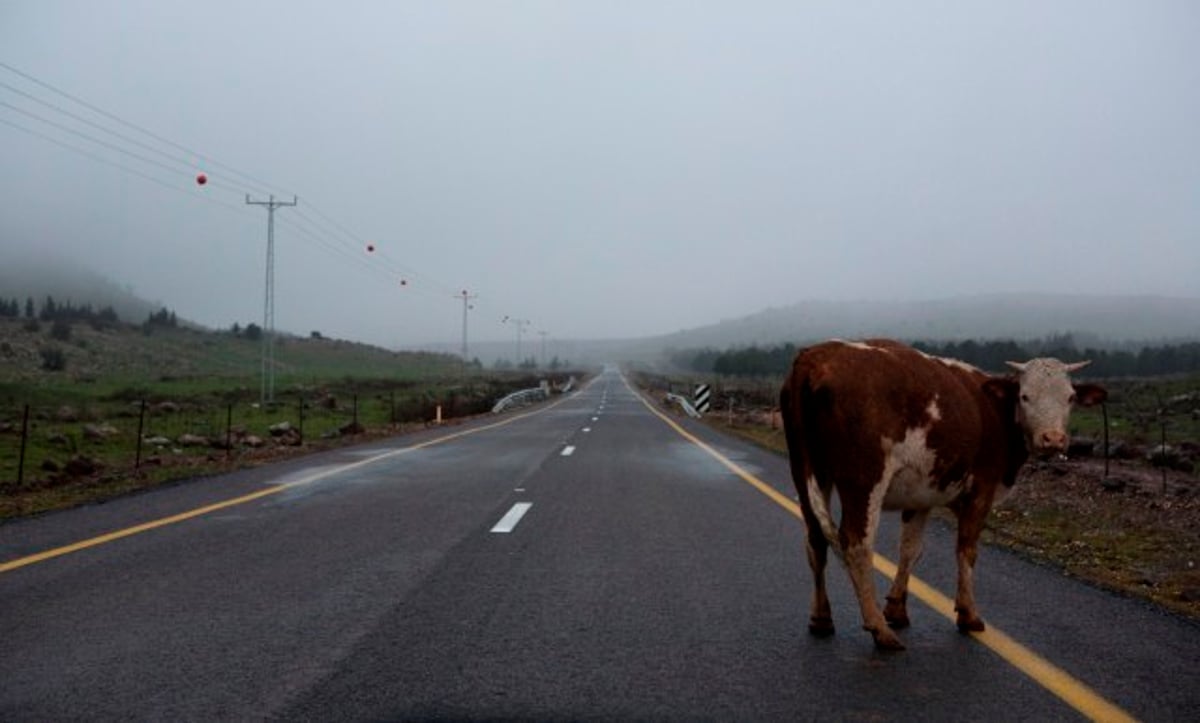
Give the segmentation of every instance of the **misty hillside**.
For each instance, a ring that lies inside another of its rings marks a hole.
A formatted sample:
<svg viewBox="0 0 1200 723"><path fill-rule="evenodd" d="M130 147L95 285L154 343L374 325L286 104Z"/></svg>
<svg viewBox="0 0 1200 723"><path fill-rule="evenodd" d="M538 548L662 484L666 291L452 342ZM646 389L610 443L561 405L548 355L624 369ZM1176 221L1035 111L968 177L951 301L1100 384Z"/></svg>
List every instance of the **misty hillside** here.
<svg viewBox="0 0 1200 723"><path fill-rule="evenodd" d="M97 309L111 306L123 322L140 323L152 313L162 308L163 304L140 298L131 288L123 287L111 280L68 259L46 257L34 258L4 254L0 259L0 300L17 299L23 311L26 298L33 298L37 308L41 308L47 296L52 296L59 305L70 301L76 307L88 304Z"/></svg>
<svg viewBox="0 0 1200 723"><path fill-rule="evenodd" d="M1019 294L1000 294L918 302L804 302L653 339L655 345L668 348L717 347L803 343L832 337L853 338L884 336L910 340L1033 339L1066 333L1102 346L1134 343L1200 339L1200 299L1178 299L1148 296L1126 297Z"/></svg>
<svg viewBox="0 0 1200 723"><path fill-rule="evenodd" d="M808 301L661 336L619 340L553 339L545 350L546 358L579 363L656 360L668 349L745 347L750 345L801 344L833 337L858 338L877 336L933 341L1008 339L1027 340L1069 333L1079 342L1099 347L1200 340L1200 298L1173 298L1153 296L1088 296L1029 294L995 294L917 302L854 302ZM31 295L39 309L48 294L60 303L89 304L98 309L111 305L123 322L139 324L163 305L139 298L132 290L72 262L5 258L0 265L0 300L17 299L22 306ZM480 342L472 344L471 355L490 365L498 359L512 359L516 354L511 342ZM452 354L457 351L457 343L423 345L424 349ZM541 357L541 347L527 338L522 357ZM189 316L189 309L178 309L181 320Z"/></svg>
<svg viewBox="0 0 1200 723"><path fill-rule="evenodd" d="M66 334L56 334L54 325L42 322L31 329L23 319L0 318L0 390L13 383L21 387L65 379L110 384L141 384L173 379L206 379L223 378L254 387L260 378L262 345L259 339L244 333L236 335L228 331L206 331L188 328L146 327L125 324L96 326L88 323L69 323ZM459 374L460 362L455 356L419 352L393 352L366 344L334 339L282 336L276 340L276 374L281 386L287 381L336 378L408 379L419 376Z"/></svg>

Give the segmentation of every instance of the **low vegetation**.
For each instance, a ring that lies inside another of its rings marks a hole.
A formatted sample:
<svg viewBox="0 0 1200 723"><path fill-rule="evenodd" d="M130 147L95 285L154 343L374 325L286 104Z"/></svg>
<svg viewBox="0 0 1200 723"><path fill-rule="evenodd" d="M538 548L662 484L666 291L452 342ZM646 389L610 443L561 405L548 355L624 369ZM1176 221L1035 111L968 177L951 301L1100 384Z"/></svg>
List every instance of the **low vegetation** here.
<svg viewBox="0 0 1200 723"><path fill-rule="evenodd" d="M103 498L175 479L218 472L339 445L487 412L497 399L514 390L538 385L542 377L534 371L487 372L449 355L392 352L364 345L312 336L277 339L273 401L264 404L261 377L261 337L244 333L201 331L182 327L164 310L140 326L74 324L66 341L53 347L49 328L30 329L23 319L0 318L0 519ZM565 381L570 372L558 371L553 378ZM44 349L56 349L50 365Z"/></svg>

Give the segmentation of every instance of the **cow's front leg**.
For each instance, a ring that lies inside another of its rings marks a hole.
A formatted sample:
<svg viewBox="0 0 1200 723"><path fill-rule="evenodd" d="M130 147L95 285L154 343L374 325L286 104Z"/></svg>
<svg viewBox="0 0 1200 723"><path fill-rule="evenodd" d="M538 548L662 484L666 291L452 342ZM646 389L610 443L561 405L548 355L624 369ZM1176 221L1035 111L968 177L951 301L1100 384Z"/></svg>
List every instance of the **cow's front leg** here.
<svg viewBox="0 0 1200 723"><path fill-rule="evenodd" d="M985 625L978 612L975 600L973 575L978 553L978 541L987 512L987 507L976 504L965 505L960 511L957 542L958 580L955 607L957 614L957 628L963 632L980 632L985 630Z"/></svg>
<svg viewBox="0 0 1200 723"><path fill-rule="evenodd" d="M899 559L896 576L886 597L886 603L883 613L885 619L892 628L899 629L908 627L910 623L906 608L908 581L914 566L921 555L923 547L923 535L930 510L905 510L902 514L902 524Z"/></svg>

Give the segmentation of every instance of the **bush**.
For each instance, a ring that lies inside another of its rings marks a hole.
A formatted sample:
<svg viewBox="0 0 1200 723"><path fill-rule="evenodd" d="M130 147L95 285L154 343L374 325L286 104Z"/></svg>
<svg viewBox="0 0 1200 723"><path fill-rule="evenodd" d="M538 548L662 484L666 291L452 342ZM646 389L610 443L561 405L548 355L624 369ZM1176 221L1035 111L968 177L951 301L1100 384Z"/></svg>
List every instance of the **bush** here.
<svg viewBox="0 0 1200 723"><path fill-rule="evenodd" d="M58 319L53 322L50 332L50 336L55 339L64 342L70 339L72 329L70 324L66 320Z"/></svg>
<svg viewBox="0 0 1200 723"><path fill-rule="evenodd" d="M66 367L66 357L63 351L57 347L43 347L39 351L42 361L42 369L48 371L63 371Z"/></svg>

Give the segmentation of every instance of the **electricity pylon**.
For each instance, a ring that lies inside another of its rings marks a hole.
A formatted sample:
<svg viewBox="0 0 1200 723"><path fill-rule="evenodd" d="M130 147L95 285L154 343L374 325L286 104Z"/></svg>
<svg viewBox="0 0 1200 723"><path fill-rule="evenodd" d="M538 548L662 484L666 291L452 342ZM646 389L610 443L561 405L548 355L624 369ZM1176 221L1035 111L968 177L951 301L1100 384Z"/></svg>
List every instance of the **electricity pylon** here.
<svg viewBox="0 0 1200 723"><path fill-rule="evenodd" d="M274 301L274 213L277 208L285 206L296 206L299 200L294 196L292 202L276 201L272 194L267 201L252 201L247 193L246 204L265 206L268 211L268 228L263 331L262 344L262 374L260 404L264 408L273 401L274 379L274 332L275 324Z"/></svg>

